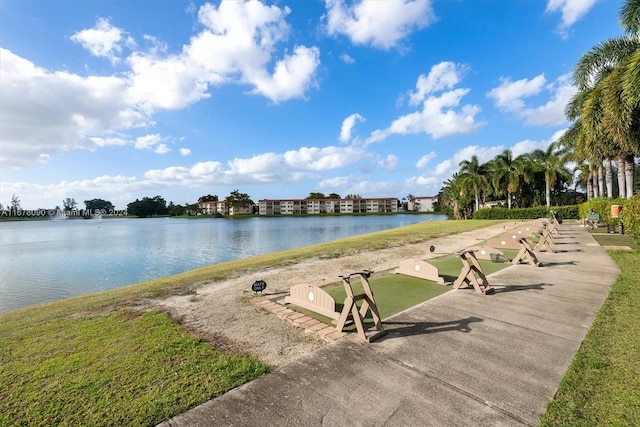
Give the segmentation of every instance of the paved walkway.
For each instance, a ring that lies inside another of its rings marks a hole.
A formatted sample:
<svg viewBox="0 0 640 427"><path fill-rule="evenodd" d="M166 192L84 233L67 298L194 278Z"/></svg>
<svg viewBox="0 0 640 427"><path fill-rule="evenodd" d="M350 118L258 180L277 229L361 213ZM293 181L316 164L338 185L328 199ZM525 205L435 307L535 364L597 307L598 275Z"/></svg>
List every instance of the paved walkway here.
<svg viewBox="0 0 640 427"><path fill-rule="evenodd" d="M165 422L162 426L432 426L536 426L540 412L544 412L618 273L617 267L585 229L575 225L564 224L555 238L557 253L537 254L544 266L515 265L488 276L496 293L484 296L467 289L448 292L384 321L386 336L370 344L360 342L355 334L351 334L269 374Z"/></svg>

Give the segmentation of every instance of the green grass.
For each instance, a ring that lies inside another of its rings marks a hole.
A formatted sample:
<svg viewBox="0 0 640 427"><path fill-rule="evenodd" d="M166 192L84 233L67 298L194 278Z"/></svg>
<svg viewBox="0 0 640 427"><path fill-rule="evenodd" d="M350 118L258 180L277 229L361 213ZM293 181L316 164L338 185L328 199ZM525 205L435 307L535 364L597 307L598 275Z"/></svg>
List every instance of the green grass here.
<svg viewBox="0 0 640 427"><path fill-rule="evenodd" d="M260 376L268 371L268 367L256 359L227 355L215 350L212 346L178 326L165 313L118 310L102 315L62 318L42 324L18 329L3 335L0 359L0 425L154 425L205 400L222 394L228 390Z"/></svg>
<svg viewBox="0 0 640 427"><path fill-rule="evenodd" d="M0 314L0 425L149 425L165 420L245 382L264 374L269 369L257 360L217 351L213 345L190 333L164 313L156 311L146 313L138 311L147 299L194 293L200 285L256 272L268 267L292 265L302 260L312 258L334 258L359 252L428 241L433 238L479 228L503 221L441 221L427 222L317 245L269 254L200 268L192 271L103 292L35 306Z"/></svg>
<svg viewBox="0 0 640 427"><path fill-rule="evenodd" d="M640 426L640 252L610 251L609 253L620 269L621 273L612 287L607 299L598 313L580 349L574 358L560 385L555 397L541 418L540 426Z"/></svg>

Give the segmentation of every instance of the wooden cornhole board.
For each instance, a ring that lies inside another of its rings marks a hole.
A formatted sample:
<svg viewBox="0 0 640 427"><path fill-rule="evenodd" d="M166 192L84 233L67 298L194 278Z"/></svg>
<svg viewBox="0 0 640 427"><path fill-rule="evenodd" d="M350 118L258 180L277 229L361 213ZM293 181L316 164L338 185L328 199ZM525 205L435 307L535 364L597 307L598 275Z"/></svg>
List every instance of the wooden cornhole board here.
<svg viewBox="0 0 640 427"><path fill-rule="evenodd" d="M284 298L285 304L292 304L330 318L336 320L340 317L340 313L336 311L336 304L334 298L318 286L306 284L299 284L290 288L290 295Z"/></svg>
<svg viewBox="0 0 640 427"><path fill-rule="evenodd" d="M401 274L424 279L444 285L445 283L444 278L440 277L438 269L434 266L423 260L415 259L407 259L400 262L398 267L394 271L395 274Z"/></svg>

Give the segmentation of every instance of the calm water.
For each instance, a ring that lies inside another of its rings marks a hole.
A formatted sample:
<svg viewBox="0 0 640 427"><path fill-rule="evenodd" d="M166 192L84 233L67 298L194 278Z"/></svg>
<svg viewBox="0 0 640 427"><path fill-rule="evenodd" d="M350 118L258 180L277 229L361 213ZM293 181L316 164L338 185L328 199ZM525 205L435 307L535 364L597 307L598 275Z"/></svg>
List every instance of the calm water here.
<svg viewBox="0 0 640 427"><path fill-rule="evenodd" d="M34 304L100 291L186 271L202 266L284 250L402 226L425 221L446 219L439 215L388 215L390 216L335 217L253 218L241 220L215 219L123 219L7 222L0 223L0 312L8 311Z"/></svg>

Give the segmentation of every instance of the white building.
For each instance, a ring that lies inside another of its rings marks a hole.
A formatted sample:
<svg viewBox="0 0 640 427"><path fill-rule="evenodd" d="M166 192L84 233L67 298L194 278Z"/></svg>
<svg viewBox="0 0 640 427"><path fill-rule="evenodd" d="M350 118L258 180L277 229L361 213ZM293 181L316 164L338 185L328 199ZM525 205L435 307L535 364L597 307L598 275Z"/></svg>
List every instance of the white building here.
<svg viewBox="0 0 640 427"><path fill-rule="evenodd" d="M294 215L344 213L389 213L398 211L398 198L363 198L361 199L265 199L258 202L260 215Z"/></svg>
<svg viewBox="0 0 640 427"><path fill-rule="evenodd" d="M434 206L438 199L436 196L422 196L420 197L415 197L407 203L407 211L430 212L434 212Z"/></svg>

